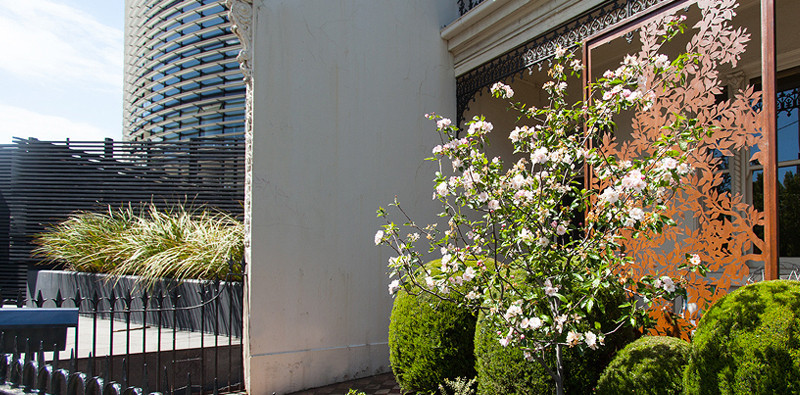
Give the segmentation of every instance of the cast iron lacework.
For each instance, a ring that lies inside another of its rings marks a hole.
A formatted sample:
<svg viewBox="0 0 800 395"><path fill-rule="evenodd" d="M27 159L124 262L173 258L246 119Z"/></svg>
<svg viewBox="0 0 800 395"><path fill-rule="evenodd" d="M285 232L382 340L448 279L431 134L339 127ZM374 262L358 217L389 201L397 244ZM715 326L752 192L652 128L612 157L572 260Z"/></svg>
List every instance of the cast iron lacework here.
<svg viewBox="0 0 800 395"><path fill-rule="evenodd" d="M459 12L460 16L465 14L478 5L484 1L485 0L458 0Z"/></svg>
<svg viewBox="0 0 800 395"><path fill-rule="evenodd" d="M464 74L457 78L457 121L460 126L464 120L464 114L469 108L469 103L475 99L476 94L480 94L493 83L521 73L526 69L531 70L552 58L556 45L569 47L623 21L643 15L656 6L673 0L612 0L577 17L571 21L532 40ZM459 0L459 8L468 5L473 7L481 2L476 0Z"/></svg>
<svg viewBox="0 0 800 395"><path fill-rule="evenodd" d="M777 94L777 112L784 111L788 113L792 111L793 109L800 108L800 87L792 89L781 91Z"/></svg>

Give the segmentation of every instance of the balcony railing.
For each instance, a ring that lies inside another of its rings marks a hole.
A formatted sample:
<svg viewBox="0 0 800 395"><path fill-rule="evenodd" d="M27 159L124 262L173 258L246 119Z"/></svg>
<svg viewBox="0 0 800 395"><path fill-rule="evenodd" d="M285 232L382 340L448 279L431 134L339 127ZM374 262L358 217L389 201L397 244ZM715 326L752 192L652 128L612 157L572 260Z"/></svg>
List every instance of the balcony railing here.
<svg viewBox="0 0 800 395"><path fill-rule="evenodd" d="M484 1L485 0L457 0L459 8L459 12L461 16L465 14L478 5Z"/></svg>

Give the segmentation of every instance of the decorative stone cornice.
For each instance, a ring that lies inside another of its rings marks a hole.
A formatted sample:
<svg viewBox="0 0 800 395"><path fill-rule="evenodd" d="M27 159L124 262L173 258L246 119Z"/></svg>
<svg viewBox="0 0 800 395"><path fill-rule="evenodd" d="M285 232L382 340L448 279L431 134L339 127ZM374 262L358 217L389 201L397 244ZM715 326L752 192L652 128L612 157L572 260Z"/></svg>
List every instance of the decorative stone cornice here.
<svg viewBox="0 0 800 395"><path fill-rule="evenodd" d="M229 19L232 23L231 30L239 39L242 45L242 49L237 57L237 60L244 75L245 82L249 84L252 78L252 44L253 4L253 0L225 0L229 10Z"/></svg>
<svg viewBox="0 0 800 395"><path fill-rule="evenodd" d="M252 68L253 62L252 50L253 46L253 0L225 0L229 10L228 15L232 25L231 30L239 39L242 47L237 57L246 87L245 104L245 175L244 222L245 236L244 240L246 260L249 264L249 254L251 242L250 235L252 220L252 165L253 115L253 72Z"/></svg>
<svg viewBox="0 0 800 395"><path fill-rule="evenodd" d="M245 387L250 391L251 385L250 377L252 373L250 363L250 319L251 311L249 275L253 266L251 253L253 182L253 114L254 100L253 61L254 9L253 0L225 0L229 10L228 17L232 25L231 30L239 39L242 47L237 57L246 87L245 100L245 157L244 226L244 254L245 262L243 283L244 287L243 313L244 319L242 337L244 341L243 347Z"/></svg>

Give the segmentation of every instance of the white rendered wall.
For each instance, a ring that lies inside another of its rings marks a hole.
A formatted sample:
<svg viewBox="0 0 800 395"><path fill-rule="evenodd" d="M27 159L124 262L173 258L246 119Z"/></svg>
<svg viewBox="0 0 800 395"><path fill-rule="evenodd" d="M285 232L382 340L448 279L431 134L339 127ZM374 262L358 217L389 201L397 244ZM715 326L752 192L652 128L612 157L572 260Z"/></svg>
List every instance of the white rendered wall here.
<svg viewBox="0 0 800 395"><path fill-rule="evenodd" d="M431 110L455 117L455 82L452 59L440 34L440 28L458 17L456 0L254 0L253 57L252 223L247 328L249 335L245 350L248 387L251 394L280 394L389 371L387 335L392 300L387 292L386 263L391 251L375 247L372 238L381 223L374 215L378 205L386 206L396 195L419 221L435 221L432 197L434 163L422 161L439 141L432 124L422 116Z"/></svg>

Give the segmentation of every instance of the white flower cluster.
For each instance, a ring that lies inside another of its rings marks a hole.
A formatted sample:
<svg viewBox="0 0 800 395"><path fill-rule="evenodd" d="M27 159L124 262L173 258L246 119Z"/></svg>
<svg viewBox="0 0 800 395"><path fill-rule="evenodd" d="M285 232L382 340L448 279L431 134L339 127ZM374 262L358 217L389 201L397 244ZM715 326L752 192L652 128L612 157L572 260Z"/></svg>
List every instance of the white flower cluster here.
<svg viewBox="0 0 800 395"><path fill-rule="evenodd" d="M578 345L583 340L587 346L592 349L598 349L598 344L603 345L603 337L599 337L594 333L590 331L586 332L582 334L580 332L570 331L567 336L567 344L571 347Z"/></svg>
<svg viewBox="0 0 800 395"><path fill-rule="evenodd" d="M477 119L475 119L469 126L468 131L468 135L473 136L479 135L483 135L487 134L492 131L493 125L489 122Z"/></svg>
<svg viewBox="0 0 800 395"><path fill-rule="evenodd" d="M513 98L514 92L510 86L497 81L490 89L491 93L496 97L505 98L503 99Z"/></svg>

